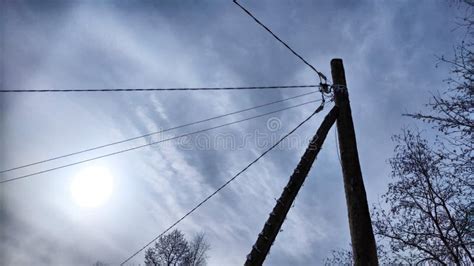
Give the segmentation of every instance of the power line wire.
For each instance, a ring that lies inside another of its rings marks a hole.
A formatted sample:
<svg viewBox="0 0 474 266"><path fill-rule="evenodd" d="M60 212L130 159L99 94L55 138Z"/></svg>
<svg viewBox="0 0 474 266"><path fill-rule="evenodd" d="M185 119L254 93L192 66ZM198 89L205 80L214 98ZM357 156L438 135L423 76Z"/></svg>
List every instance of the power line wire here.
<svg viewBox="0 0 474 266"><path fill-rule="evenodd" d="M172 127L154 132L147 133L142 135L133 137L119 141L114 142L89 148L74 152L62 155L23 165L3 170L0 171L0 173L4 173L28 167L64 158L88 152L124 143L139 139L173 130L182 128L210 121L228 116L233 115L252 110L268 106L290 100L316 93L315 91L310 92L279 100L270 102L236 111L212 117L188 123Z"/></svg>
<svg viewBox="0 0 474 266"><path fill-rule="evenodd" d="M38 89L18 90L14 89L10 90L0 90L0 92L7 93L29 93L34 92L34 93L57 92L126 92L149 91L205 91L228 90L254 90L277 89L281 89L304 88L313 88L322 86L320 85L292 85L290 86L258 86L236 87L206 87L184 88L140 88L118 89Z"/></svg>
<svg viewBox="0 0 474 266"><path fill-rule="evenodd" d="M326 76L319 71L312 65L308 62L300 55L295 51L286 43L282 40L275 34L266 26L261 22L249 11L235 0L232 1L251 17L261 26L267 31L277 40L281 43L287 48L296 56L314 71L316 72L319 77L321 84L323 79L326 84L327 79Z"/></svg>
<svg viewBox="0 0 474 266"><path fill-rule="evenodd" d="M321 100L314 100L303 103L280 109L262 114L246 118L204 129L195 131L188 133L165 139L141 145L126 149L121 150L114 152L91 158L83 160L44 170L35 172L28 174L7 179L0 181L0 184L2 184L22 179L36 175L45 173L64 168L76 165L111 156L127 152L160 143L177 139L204 132L223 127L235 124L257 118L280 112L320 101Z"/></svg>
<svg viewBox="0 0 474 266"><path fill-rule="evenodd" d="M322 110L324 105L324 101L313 113L300 123L293 129L255 159L240 171L222 185L198 204L170 226L156 237L150 241L145 245L126 259L119 265L123 265L142 251L148 246L165 234L175 226L191 214L219 192L243 173L249 168L277 146L285 139L293 133L300 127L309 120L316 114Z"/></svg>

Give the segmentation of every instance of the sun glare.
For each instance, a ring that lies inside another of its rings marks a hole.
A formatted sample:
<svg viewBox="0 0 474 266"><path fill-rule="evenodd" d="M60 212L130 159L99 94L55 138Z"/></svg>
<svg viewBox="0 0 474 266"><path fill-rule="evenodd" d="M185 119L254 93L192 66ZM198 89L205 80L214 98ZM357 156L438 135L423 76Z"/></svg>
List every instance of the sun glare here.
<svg viewBox="0 0 474 266"><path fill-rule="evenodd" d="M91 167L83 170L76 175L72 181L70 189L71 189L71 193L75 203L80 206L90 208L97 207L105 203L112 193L113 189L113 177L110 173L107 168L99 167Z"/></svg>

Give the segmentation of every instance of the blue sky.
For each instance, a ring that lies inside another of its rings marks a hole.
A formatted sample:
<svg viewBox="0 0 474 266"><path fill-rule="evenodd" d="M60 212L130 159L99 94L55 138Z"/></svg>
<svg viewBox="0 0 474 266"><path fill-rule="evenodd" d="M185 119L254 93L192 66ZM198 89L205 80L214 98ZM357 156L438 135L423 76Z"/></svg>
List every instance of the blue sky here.
<svg viewBox="0 0 474 266"><path fill-rule="evenodd" d="M311 84L318 83L316 75L230 1L9 1L1 1L3 16L1 89L128 88L242 86ZM274 141L293 128L316 108L315 104L209 132L181 143L172 142L143 149L1 185L0 226L0 259L3 265L89 265L98 260L115 265L153 238L267 148L258 144L257 135L262 134ZM462 15L462 10L442 0L408 1L241 1L263 22L322 72L330 77L329 61L333 58L344 59L363 175L370 204L376 203L386 189L390 172L387 162L394 146L389 138L403 127L417 125L400 114L422 109L432 92L442 89L449 70L442 65L436 68L437 56L451 56L453 45L462 38L462 32L455 30L455 18ZM2 94L0 100L2 136L0 165L3 169L209 117L304 93L311 89L219 92L151 92L43 94ZM204 231L211 245L209 265L237 265L242 264L288 178L325 113L331 108L329 104L324 112L302 127L293 138L299 145L286 146L270 153L233 183L178 226L187 236ZM318 265L334 249L347 247L350 241L340 165L337 157L334 134L332 130L267 259L267 265ZM73 203L69 189L72 177L85 168L94 166L107 167L115 177L115 188L109 202L95 209L84 209ZM5 179L144 143L145 139L94 153L3 174L0 178ZM170 132L152 139L168 137L274 110L270 108ZM203 140L215 141L229 136L239 143L247 135L244 147L213 147L204 150L197 145ZM318 98L313 95L280 104L284 107ZM278 119L281 127L272 131L266 126L269 118ZM131 263L143 263L143 254L139 254Z"/></svg>

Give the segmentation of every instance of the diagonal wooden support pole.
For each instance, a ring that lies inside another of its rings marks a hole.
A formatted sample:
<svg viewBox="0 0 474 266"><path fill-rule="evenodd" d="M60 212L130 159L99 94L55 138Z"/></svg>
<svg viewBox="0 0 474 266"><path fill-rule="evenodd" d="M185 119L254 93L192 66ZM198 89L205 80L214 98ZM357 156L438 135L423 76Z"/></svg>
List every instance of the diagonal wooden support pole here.
<svg viewBox="0 0 474 266"><path fill-rule="evenodd" d="M262 265L280 229L292 204L296 197L304 181L310 170L312 165L315 160L330 129L335 122L338 115L338 107L333 107L332 109L324 119L305 152L296 168L291 176L289 181L282 193L271 213L250 253L247 257L245 264L247 266Z"/></svg>

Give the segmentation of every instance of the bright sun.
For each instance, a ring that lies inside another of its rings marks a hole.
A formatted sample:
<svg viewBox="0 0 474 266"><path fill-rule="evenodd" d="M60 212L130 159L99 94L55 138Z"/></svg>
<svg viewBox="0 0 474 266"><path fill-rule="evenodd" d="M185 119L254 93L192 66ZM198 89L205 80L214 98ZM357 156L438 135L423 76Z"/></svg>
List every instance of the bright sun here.
<svg viewBox="0 0 474 266"><path fill-rule="evenodd" d="M72 197L77 205L90 208L97 207L105 203L107 199L111 196L113 189L113 178L107 168L99 167L91 167L83 170L76 175L72 181L70 189L71 191Z"/></svg>

